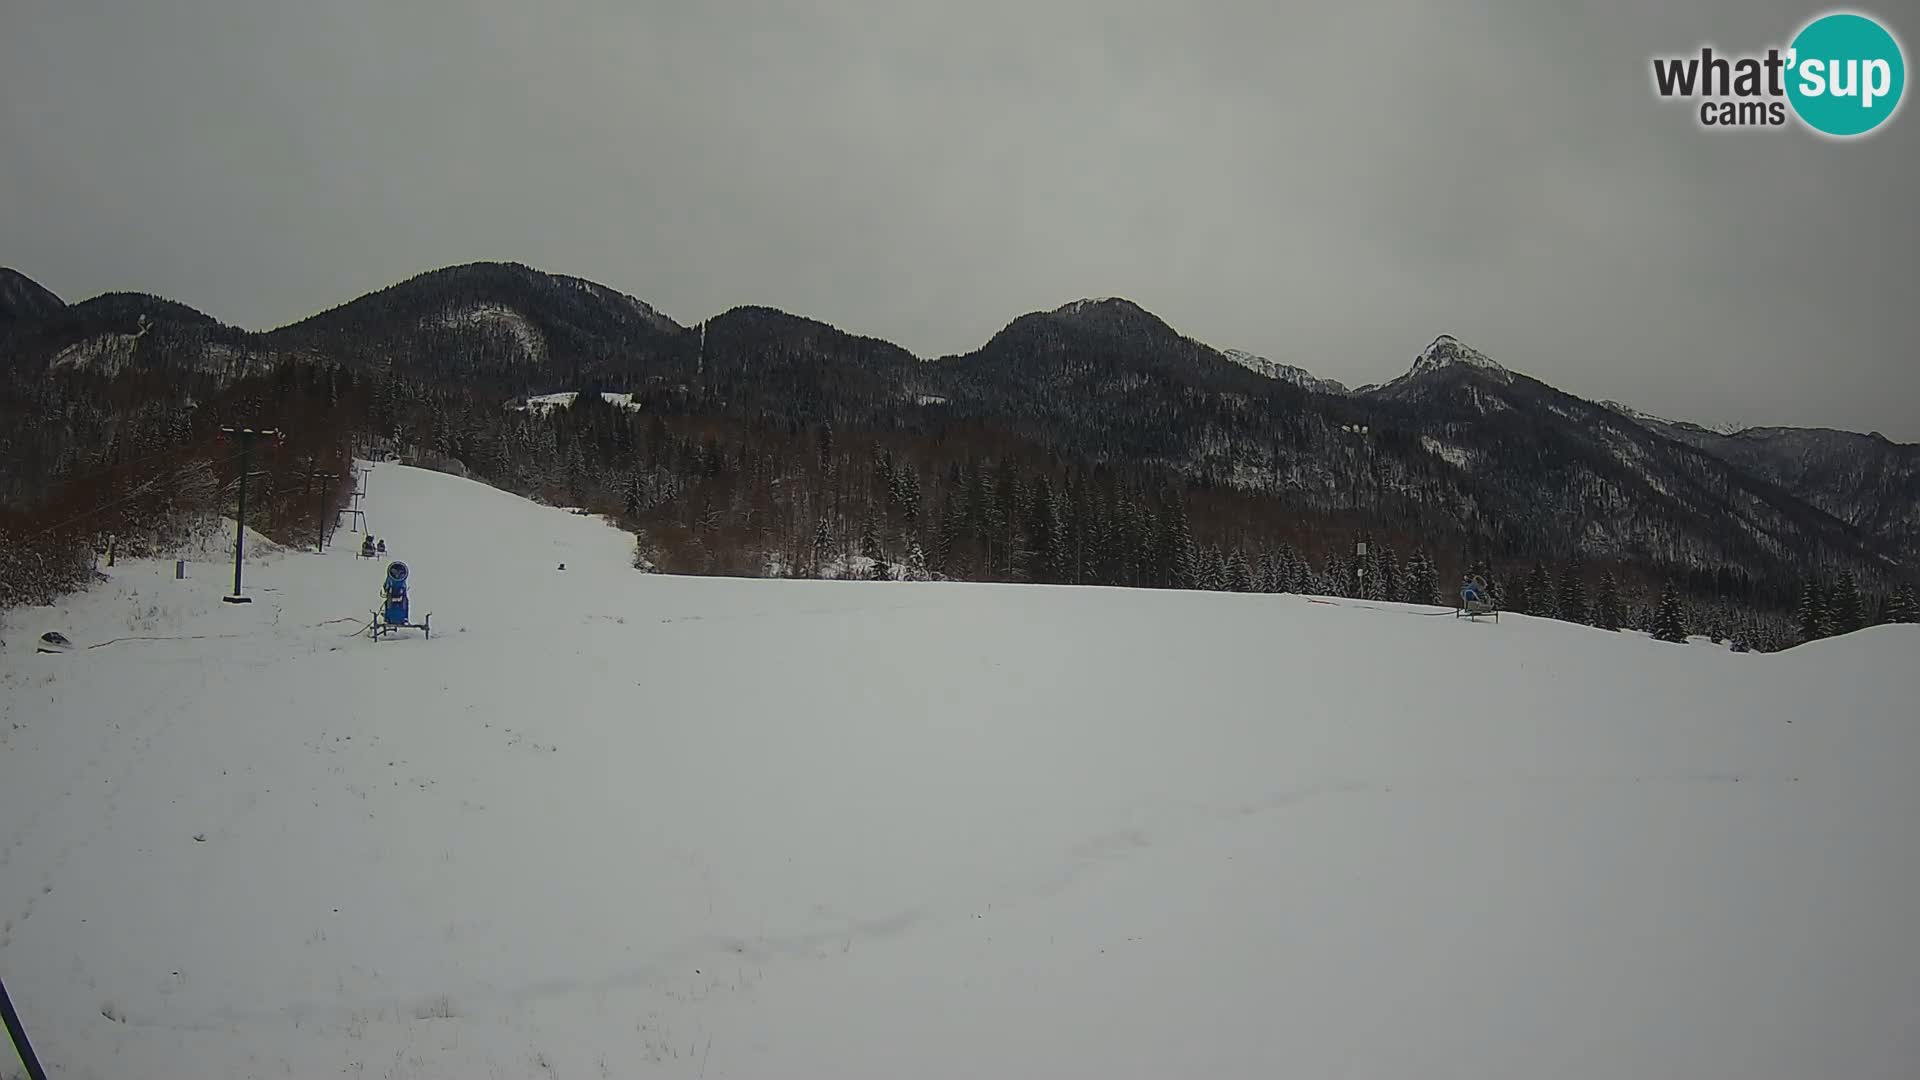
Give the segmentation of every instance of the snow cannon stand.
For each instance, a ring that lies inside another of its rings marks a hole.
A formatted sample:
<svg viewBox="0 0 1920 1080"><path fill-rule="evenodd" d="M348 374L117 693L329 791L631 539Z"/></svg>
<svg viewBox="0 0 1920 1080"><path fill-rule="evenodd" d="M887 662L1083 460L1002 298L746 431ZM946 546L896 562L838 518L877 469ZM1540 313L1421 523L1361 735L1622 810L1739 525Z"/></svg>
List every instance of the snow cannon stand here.
<svg viewBox="0 0 1920 1080"><path fill-rule="evenodd" d="M410 574L404 562L394 561L387 569L387 575L382 587L382 605L373 611L373 618L366 631L373 640L397 633L400 629L413 628L421 629L429 640L431 636L430 624L431 612L419 623L410 622L407 579Z"/></svg>

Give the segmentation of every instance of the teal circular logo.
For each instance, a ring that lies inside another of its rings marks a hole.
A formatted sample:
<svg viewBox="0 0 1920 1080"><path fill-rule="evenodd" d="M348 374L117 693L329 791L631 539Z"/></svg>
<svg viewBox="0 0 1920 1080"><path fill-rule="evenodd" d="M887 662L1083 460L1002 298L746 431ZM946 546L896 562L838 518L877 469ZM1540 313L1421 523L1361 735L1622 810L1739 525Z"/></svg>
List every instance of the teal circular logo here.
<svg viewBox="0 0 1920 1080"><path fill-rule="evenodd" d="M1791 42L1787 94L1796 114L1810 127L1828 136L1847 137L1864 134L1883 124L1897 110L1904 87L1904 60L1899 44L1888 30L1869 17L1851 13L1834 13L1819 18L1806 25Z"/></svg>

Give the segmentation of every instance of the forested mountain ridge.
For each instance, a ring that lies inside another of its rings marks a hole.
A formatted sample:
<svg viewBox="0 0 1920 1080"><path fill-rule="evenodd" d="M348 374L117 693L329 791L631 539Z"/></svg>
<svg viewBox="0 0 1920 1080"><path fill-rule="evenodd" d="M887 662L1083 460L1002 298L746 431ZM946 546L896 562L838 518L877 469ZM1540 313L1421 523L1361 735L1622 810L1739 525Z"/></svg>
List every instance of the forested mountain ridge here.
<svg viewBox="0 0 1920 1080"><path fill-rule="evenodd" d="M1696 447L1770 482L1872 535L1893 543L1910 560L1920 560L1920 445L1894 443L1877 432L1866 434L1818 428L1762 427L1723 433L1688 424L1645 418L1643 424L1674 439Z"/></svg>
<svg viewBox="0 0 1920 1080"><path fill-rule="evenodd" d="M742 305L690 327L615 289L514 264L479 263L428 272L271 332L248 332L158 297L115 293L69 306L21 276L0 277L0 328L8 457L0 483L9 511L30 515L81 477L120 466L137 447L193 452L217 422L278 423L305 410L340 445L307 456L345 455L347 441L422 457L528 494L606 509L640 532L650 564L696 572L795 573L913 563L949 576L1155 584L1238 579L1236 561L1309 567L1321 586L1338 586L1357 534L1370 533L1450 574L1471 563L1615 566L1625 580L1679 576L1693 588L1780 610L1804 580L1848 571L1864 586L1896 593L1913 572L1919 449L1870 436L1777 429L1720 435L1569 396L1441 334L1394 380L1356 390L1201 343L1124 298L1085 300L1016 317L973 353L923 360L892 344L770 308ZM528 395L584 390L569 409L514 410Z"/></svg>
<svg viewBox="0 0 1920 1080"><path fill-rule="evenodd" d="M638 299L583 279L542 273L517 264L475 263L427 272L262 336L267 350L342 362L361 367L388 367L414 377L461 383L478 388L536 393L555 388L553 380L629 380L661 368L685 329Z"/></svg>
<svg viewBox="0 0 1920 1080"><path fill-rule="evenodd" d="M0 331L17 322L30 322L45 318L60 311L66 305L56 294L12 268L0 267Z"/></svg>

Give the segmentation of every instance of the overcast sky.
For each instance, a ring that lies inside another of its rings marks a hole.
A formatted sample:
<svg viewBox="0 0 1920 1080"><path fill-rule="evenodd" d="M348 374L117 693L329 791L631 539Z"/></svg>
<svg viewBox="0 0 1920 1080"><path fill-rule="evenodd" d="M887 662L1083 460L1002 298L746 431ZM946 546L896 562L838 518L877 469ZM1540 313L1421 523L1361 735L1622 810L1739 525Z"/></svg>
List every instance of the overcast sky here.
<svg viewBox="0 0 1920 1080"><path fill-rule="evenodd" d="M1832 143L1800 130L1707 135L1687 106L1654 99L1651 55L1780 46L1818 8L1770 0L1606 4L1341 2L1291 8L1274 0L996 0L809 3L613 0L6 0L0 15L0 259L73 301L106 290L154 291L250 329L271 328L439 265L494 258L587 277L639 296L686 324L741 303L769 304L934 356L974 349L1014 316L1086 296L1125 295L1210 345L1243 348L1354 384L1393 377L1439 332L1574 393L1704 422L1829 424L1920 440L1920 115L1911 104L1867 141ZM1913 64L1920 17L1894 26Z"/></svg>

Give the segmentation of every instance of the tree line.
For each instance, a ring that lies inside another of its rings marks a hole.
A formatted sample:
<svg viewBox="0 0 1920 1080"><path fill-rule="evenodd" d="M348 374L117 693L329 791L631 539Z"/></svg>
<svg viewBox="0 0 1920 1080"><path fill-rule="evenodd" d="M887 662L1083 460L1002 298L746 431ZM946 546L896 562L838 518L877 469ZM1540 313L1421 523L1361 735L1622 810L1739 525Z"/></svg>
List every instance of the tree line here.
<svg viewBox="0 0 1920 1080"><path fill-rule="evenodd" d="M1495 538L1467 536L1430 516L1311 506L1163 466L1079 457L982 421L846 426L765 409L749 417L718 415L684 387L656 386L609 399L591 388L563 407L530 407L331 363L281 362L268 373L232 379L63 371L32 385L10 382L11 447L26 451L0 471L10 502L0 517L0 604L42 603L85 582L108 536L129 556L177 547L196 521L230 510L238 479L237 455L213 440L221 424L264 424L287 430L288 446L256 457L249 493L254 525L285 542L313 543L343 499L351 453L382 453L461 473L546 502L601 512L636 534L635 565L669 573L1022 582L1309 594L1450 606L1465 573L1481 573L1505 609L1609 628L1637 628L1671 638L1696 633L1755 649L1775 649L1869 619L1912 618L1911 586L1867 597L1856 585L1821 587L1818 616L1803 618L1808 585L1743 570L1516 558Z"/></svg>

